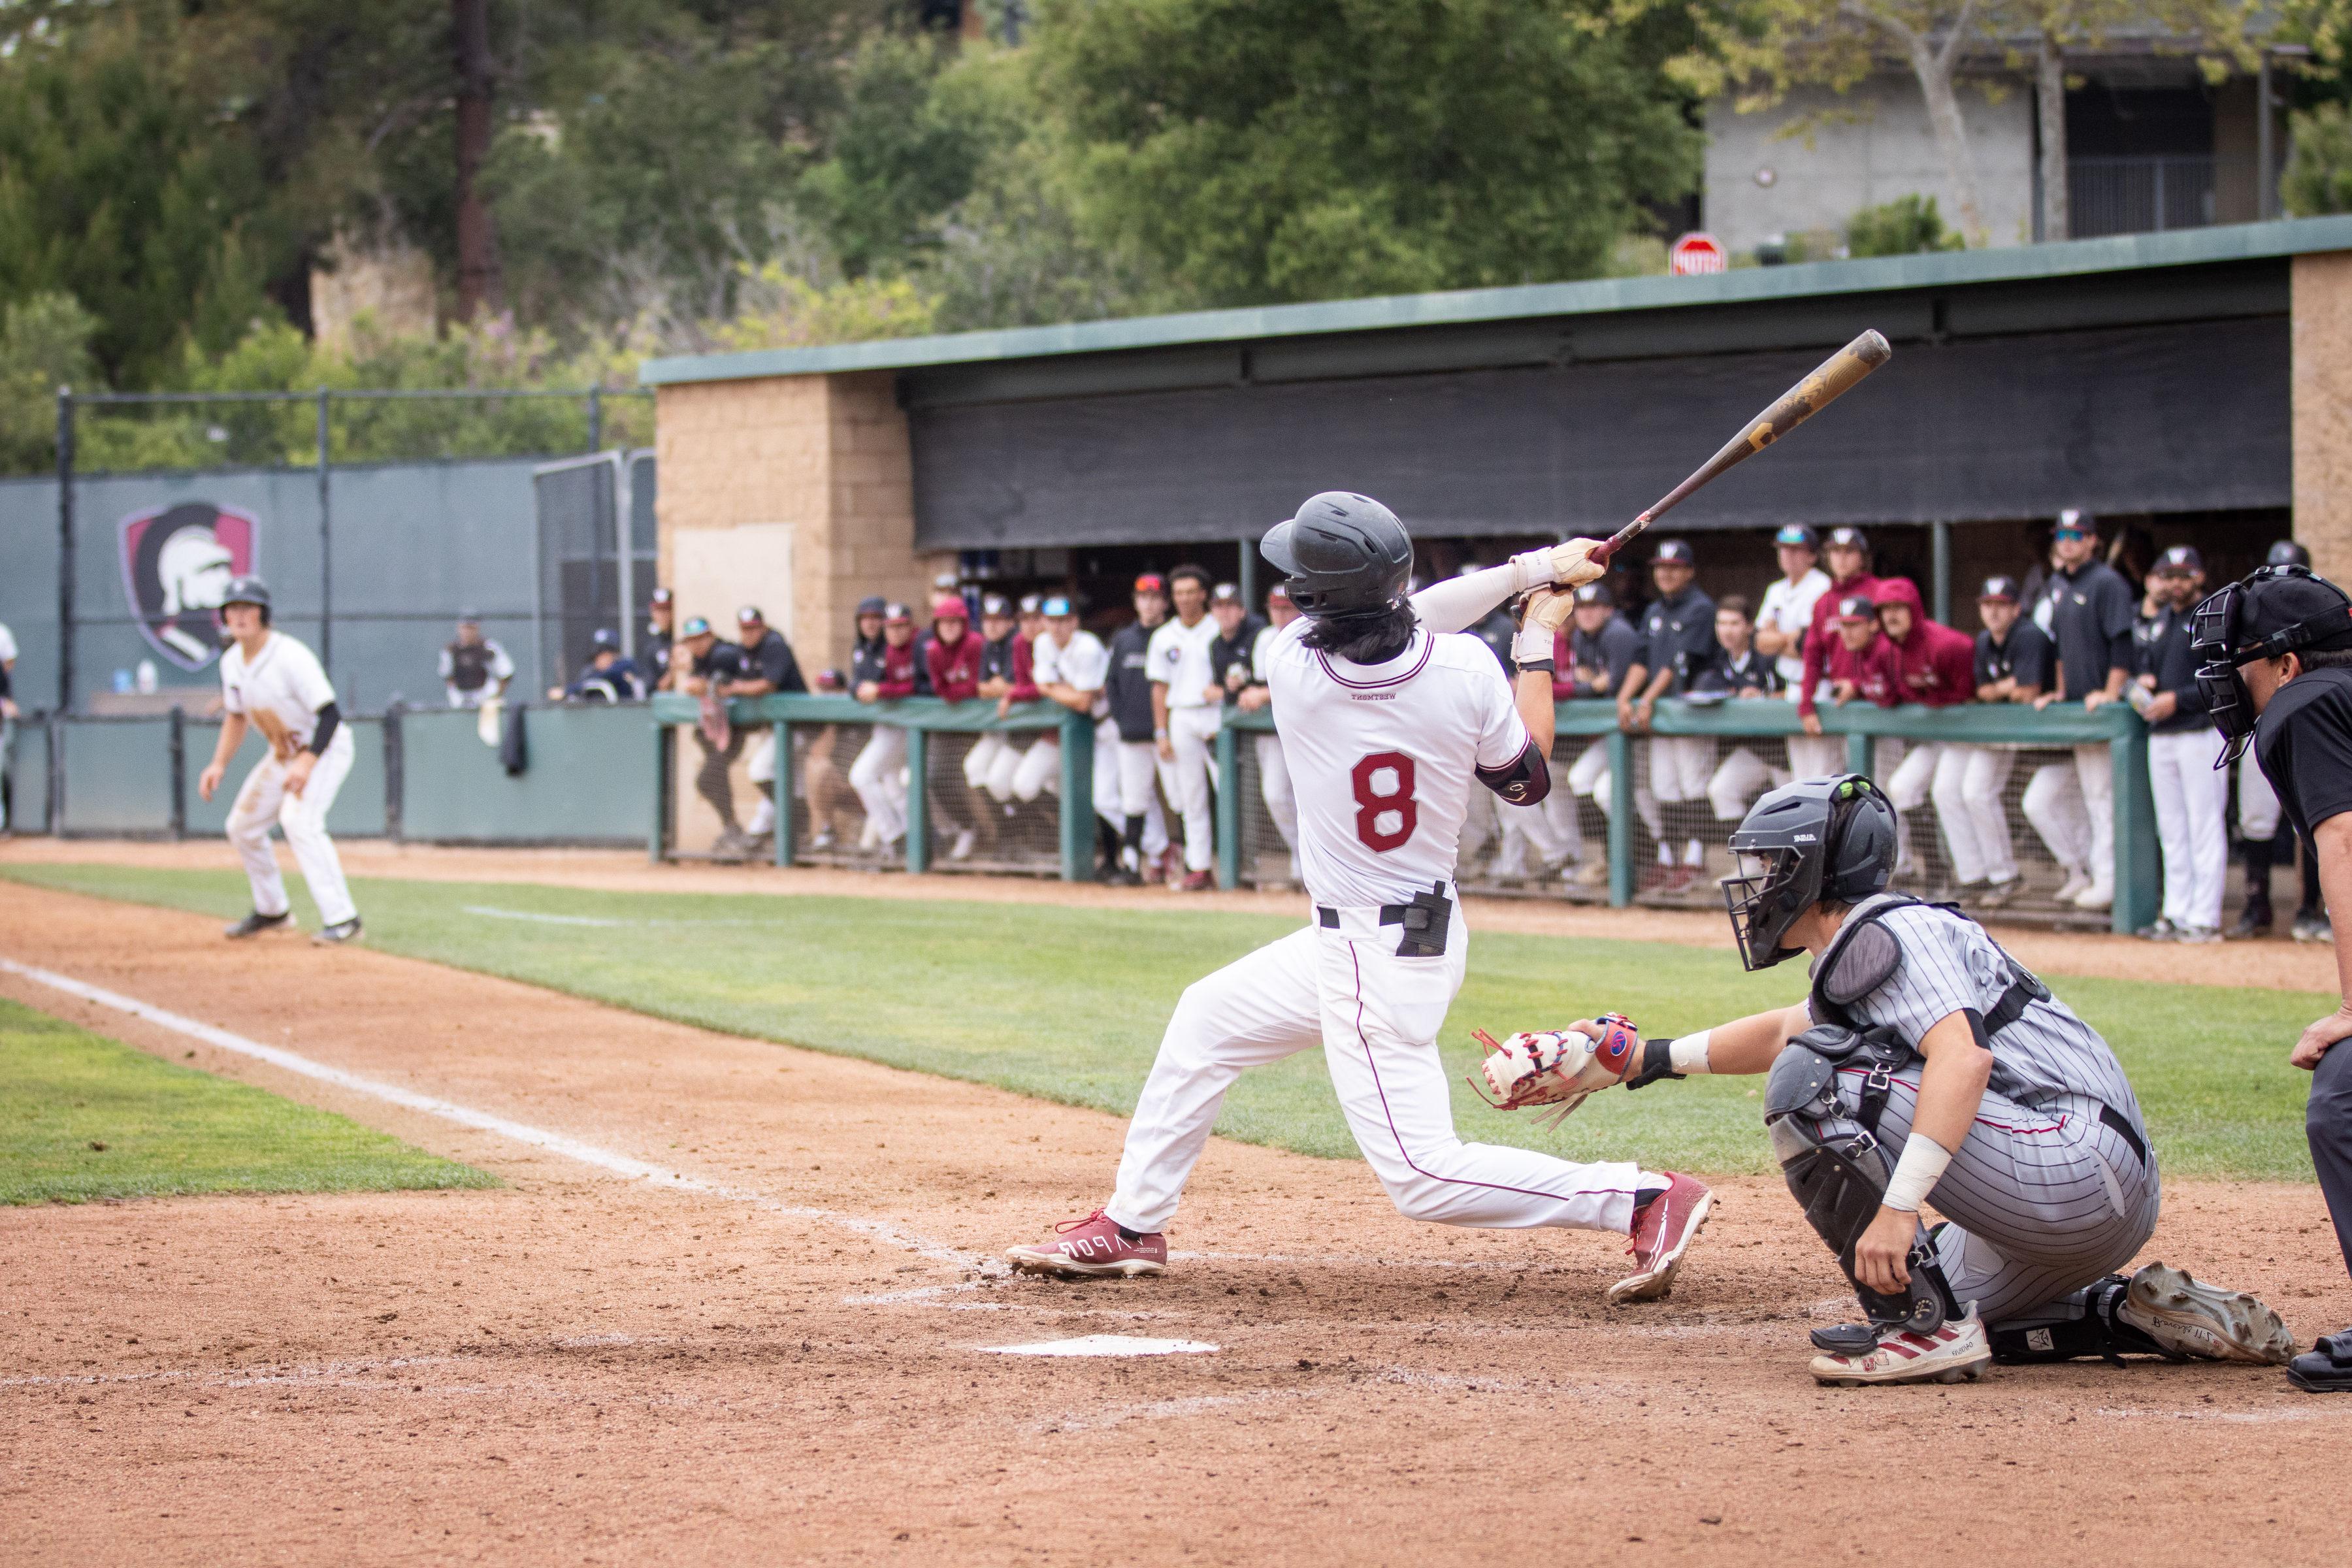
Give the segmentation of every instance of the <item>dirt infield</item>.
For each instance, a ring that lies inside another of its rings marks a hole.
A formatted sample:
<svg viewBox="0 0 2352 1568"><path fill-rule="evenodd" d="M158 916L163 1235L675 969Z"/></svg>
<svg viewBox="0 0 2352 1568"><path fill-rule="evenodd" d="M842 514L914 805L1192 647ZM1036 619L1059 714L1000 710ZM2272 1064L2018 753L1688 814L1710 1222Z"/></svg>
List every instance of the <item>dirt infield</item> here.
<svg viewBox="0 0 2352 1568"><path fill-rule="evenodd" d="M2293 1394L2276 1372L2149 1364L2006 1370L1961 1388L1820 1392L1802 1375L1803 1329L1837 1312L1838 1277L1772 1183L1735 1182L1672 1300L1618 1311L1601 1303L1620 1253L1606 1237L1448 1232L1396 1219L1360 1166L1214 1142L1172 1240L1187 1256L1167 1279L1080 1288L992 1277L986 1260L1100 1196L1120 1137L1114 1119L867 1064L673 1026L482 976L279 938L226 950L210 921L11 886L0 897L0 952L314 1060L689 1173L728 1192L666 1189L288 1072L2 973L0 992L158 1052L334 1109L506 1178L495 1193L161 1201L0 1213L0 1557L11 1562L1926 1562L1952 1556L2149 1563L2340 1562L2340 1508L2290 1454L2345 1441L2352 1403ZM2352 1300L2311 1187L2175 1184L2155 1253L2272 1298L2304 1340L2352 1319ZM988 1349L1099 1332L1213 1342L1215 1352L1138 1360L1030 1359Z"/></svg>
<svg viewBox="0 0 2352 1568"><path fill-rule="evenodd" d="M1082 907L1182 908L1287 915L1304 910L1304 898L1295 893L1248 890L1180 895L1163 888L1131 889L1023 878L938 874L917 877L806 867L782 871L770 866L653 865L636 852L580 849L476 849L362 840L338 846L351 875L441 881L531 882L621 891L827 895L919 900L935 898ZM2332 949L2278 939L2197 949L2096 934L1995 925L2001 943L2031 966L2042 972L2134 980L2333 993L2337 982ZM1719 912L1607 907L1472 897L1463 902L1475 929L1572 937L1596 937L1729 949L1728 923ZM221 869L234 864L216 840L164 843L32 837L0 842L0 860ZM290 881L298 873L283 847L279 855Z"/></svg>

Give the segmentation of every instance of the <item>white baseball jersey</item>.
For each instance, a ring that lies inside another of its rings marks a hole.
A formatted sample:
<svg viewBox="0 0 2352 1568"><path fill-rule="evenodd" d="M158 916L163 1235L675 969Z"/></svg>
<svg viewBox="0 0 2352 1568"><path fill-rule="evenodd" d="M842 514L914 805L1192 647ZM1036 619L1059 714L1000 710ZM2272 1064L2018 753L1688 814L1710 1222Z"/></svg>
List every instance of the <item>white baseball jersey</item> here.
<svg viewBox="0 0 2352 1568"><path fill-rule="evenodd" d="M4 624L0 624L0 663L14 660L18 657L18 647L8 627Z"/></svg>
<svg viewBox="0 0 2352 1568"><path fill-rule="evenodd" d="M1213 616L1205 615L1190 628L1172 617L1154 631L1147 648L1147 670L1150 680L1169 685L1168 704L1171 709L1206 706L1205 691L1216 679L1209 648L1221 634Z"/></svg>
<svg viewBox="0 0 2352 1568"><path fill-rule="evenodd" d="M1796 640L1808 631L1817 602L1832 586L1827 574L1816 567L1794 582L1785 578L1776 580L1767 587L1755 619L1757 627L1775 629ZM1793 691L1801 685L1804 661L1801 649L1776 657L1776 666L1784 683Z"/></svg>
<svg viewBox="0 0 2352 1568"><path fill-rule="evenodd" d="M272 631L257 657L248 663L241 644L232 643L219 661L226 711L247 716L282 755L307 747L315 726L317 710L336 699L334 689L311 649L282 632Z"/></svg>
<svg viewBox="0 0 2352 1568"><path fill-rule="evenodd" d="M1402 655L1380 666L1351 665L1303 645L1308 621L1303 617L1278 633L1267 664L1273 711L1298 803L1298 848L1304 882L1318 904L1360 908L1401 902L1454 877L1458 842L1478 768L1501 769L1513 764L1532 742L1493 651L1474 635L1416 632Z"/></svg>
<svg viewBox="0 0 2352 1568"><path fill-rule="evenodd" d="M1066 684L1081 693L1091 692L1097 695L1090 714L1097 719L1108 713L1108 702L1100 695L1108 680L1109 656L1104 644L1090 632L1075 628L1066 646L1057 645L1049 631L1039 636L1033 645L1033 682L1041 687L1053 683Z"/></svg>
<svg viewBox="0 0 2352 1568"><path fill-rule="evenodd" d="M1254 681L1262 685L1267 681L1270 658L1281 632L1285 629L1269 625L1261 629L1253 644L1251 664L1251 675Z"/></svg>

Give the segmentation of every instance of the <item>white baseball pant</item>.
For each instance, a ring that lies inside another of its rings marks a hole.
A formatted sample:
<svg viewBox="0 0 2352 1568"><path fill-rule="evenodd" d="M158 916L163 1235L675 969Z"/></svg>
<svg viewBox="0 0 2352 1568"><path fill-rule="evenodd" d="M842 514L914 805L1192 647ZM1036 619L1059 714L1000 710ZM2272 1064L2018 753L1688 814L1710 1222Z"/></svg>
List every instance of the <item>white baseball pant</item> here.
<svg viewBox="0 0 2352 1568"><path fill-rule="evenodd" d="M227 818L226 837L237 852L249 879L254 910L266 916L283 915L289 908L287 891L268 835L273 822L282 829L325 925L339 924L357 915L337 853L324 821L354 762L355 743L350 728L341 727L316 761L302 792L295 795L285 790L285 763L269 752L248 773L236 797Z"/></svg>
<svg viewBox="0 0 2352 1568"><path fill-rule="evenodd" d="M1277 734L1260 733L1254 737L1263 802L1286 847L1295 855L1297 847L1297 810L1295 791Z"/></svg>
<svg viewBox="0 0 2352 1568"><path fill-rule="evenodd" d="M2111 894L2114 883L2113 772L2108 745L2099 742L2074 746L2072 764L2050 764L2037 770L2021 802L2026 816L2053 856L2067 870L2086 874L2095 893Z"/></svg>
<svg viewBox="0 0 2352 1568"><path fill-rule="evenodd" d="M848 779L864 805L869 826L878 842L886 847L901 839L906 833L906 783L902 775L908 749L904 730L878 722L849 771Z"/></svg>
<svg viewBox="0 0 2352 1568"><path fill-rule="evenodd" d="M1453 1123L1450 1078L1434 1041L1463 977L1468 936L1457 907L1443 957L1399 958L1399 927L1379 925L1377 909L1339 910L1338 929L1311 925L1255 951L1188 987L1175 1009L1128 1131L1116 1192L1104 1211L1118 1224L1139 1232L1164 1231L1216 1120L1223 1095L1244 1068L1279 1061L1319 1043L1342 1110L1363 1154L1402 1215L1439 1223L1503 1228L1543 1226L1628 1232L1641 1169L1629 1163L1576 1164L1532 1151L1462 1142Z"/></svg>
<svg viewBox="0 0 2352 1568"><path fill-rule="evenodd" d="M1010 750L1003 734L993 731L981 733L966 752L963 763L963 773L967 786L976 790L986 788L992 770L1000 758Z"/></svg>
<svg viewBox="0 0 2352 1568"><path fill-rule="evenodd" d="M2237 796L2241 834L2246 839L2261 841L2276 837L2282 816L2279 800L2249 747L2237 764Z"/></svg>
<svg viewBox="0 0 2352 1568"><path fill-rule="evenodd" d="M1188 871L1206 870L1213 865L1213 825L1211 793L1213 772L1213 742L1221 724L1221 708L1205 705L1171 708L1169 714L1171 740L1175 754L1162 776L1169 781L1171 800L1179 809L1184 827L1184 860Z"/></svg>
<svg viewBox="0 0 2352 1568"><path fill-rule="evenodd" d="M1961 884L2011 881L2019 875L2002 796L2014 765L2015 752L1980 745L1947 743L1937 766L1930 792L1951 858L1954 879Z"/></svg>
<svg viewBox="0 0 2352 1568"><path fill-rule="evenodd" d="M1571 766L1570 776L1571 791L1590 796L1605 818L1612 814L1614 799L1613 779L1605 742L1595 742ZM1633 801L1637 816L1654 841L1664 843L1664 830L1659 804L1651 788L1649 747L1636 744L1633 749L1634 763Z"/></svg>
<svg viewBox="0 0 2352 1568"><path fill-rule="evenodd" d="M1654 736L1643 744L1650 758L1650 788L1658 802L1673 804L1706 799L1707 787L1717 765L1715 742L1709 737Z"/></svg>
<svg viewBox="0 0 2352 1568"><path fill-rule="evenodd" d="M2150 778L2163 863L2163 916L2176 925L2219 928L2229 859L2225 816L2229 782L2226 773L2214 769L2224 745L2218 731L2209 726L2198 730L2151 733L2148 739Z"/></svg>
<svg viewBox="0 0 2352 1568"><path fill-rule="evenodd" d="M1747 746L1735 746L1717 766L1707 782L1706 793L1717 820L1733 824L1741 820L1758 797L1775 783L1775 772Z"/></svg>
<svg viewBox="0 0 2352 1568"><path fill-rule="evenodd" d="M1054 785L1059 768L1059 741L1050 732L1024 748L1019 748L1006 736L990 732L972 749L975 756L991 742L983 765L976 766L972 755L966 758L966 777L974 788L983 788L999 804L1029 803Z"/></svg>
<svg viewBox="0 0 2352 1568"><path fill-rule="evenodd" d="M1847 742L1843 735L1812 736L1799 734L1790 736L1786 742L1792 778L1800 780L1835 776L1847 772Z"/></svg>
<svg viewBox="0 0 2352 1568"><path fill-rule="evenodd" d="M1540 803L1525 805L1498 802L1496 814L1501 843L1489 874L1520 878L1531 868L1539 871L1553 868L1572 857L1571 847L1559 832L1556 821ZM1531 848L1535 858L1531 868L1528 855Z"/></svg>
<svg viewBox="0 0 2352 1568"><path fill-rule="evenodd" d="M1155 786L1161 768L1154 742L1129 742L1120 739L1117 744L1118 784L1116 797L1121 808L1120 826L1126 815L1142 814L1146 818L1141 851L1146 858L1156 858L1167 848L1170 840L1165 819Z"/></svg>

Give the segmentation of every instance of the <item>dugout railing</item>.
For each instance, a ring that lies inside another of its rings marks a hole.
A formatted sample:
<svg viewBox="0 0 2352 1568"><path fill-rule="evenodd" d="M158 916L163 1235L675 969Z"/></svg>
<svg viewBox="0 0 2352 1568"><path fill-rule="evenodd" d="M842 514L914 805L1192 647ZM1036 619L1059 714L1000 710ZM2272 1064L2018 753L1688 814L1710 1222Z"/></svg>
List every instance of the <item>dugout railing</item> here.
<svg viewBox="0 0 2352 1568"><path fill-rule="evenodd" d="M780 806L770 856L780 868L826 858L809 852L825 815L822 803L811 803L806 787L811 738L826 733L863 744L878 726L901 731L905 740L896 798L906 824L889 860L911 872L949 868L940 857L937 818L962 808L946 801L957 786L962 749L973 738L994 734L1031 742L1050 735L1059 745L1050 789L1050 856L990 857L970 865L971 870L1050 871L1066 880L1087 880L1094 875L1096 849L1093 801L1094 721L1045 700L1015 705L1000 718L993 700L950 703L923 697L866 704L847 696L782 694L730 701L730 724L738 731L766 730L773 742L767 758L774 773L754 787L772 791ZM679 856L678 815L693 757L681 748L701 717L698 699L665 693L653 700L656 785L647 839L649 859L658 862ZM848 773L850 746L835 744L827 762L837 775Z"/></svg>

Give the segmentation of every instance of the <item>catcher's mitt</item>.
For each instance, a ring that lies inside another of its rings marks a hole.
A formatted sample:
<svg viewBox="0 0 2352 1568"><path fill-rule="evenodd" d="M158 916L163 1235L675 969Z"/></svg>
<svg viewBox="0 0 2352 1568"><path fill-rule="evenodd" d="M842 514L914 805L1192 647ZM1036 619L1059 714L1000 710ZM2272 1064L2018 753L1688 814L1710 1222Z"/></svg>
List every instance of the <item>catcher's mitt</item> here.
<svg viewBox="0 0 2352 1568"><path fill-rule="evenodd" d="M1499 1044L1483 1030L1472 1031L1486 1053L1477 1072L1466 1079L1488 1104L1505 1110L1552 1105L1558 1109L1538 1120L1538 1125L1557 1126L1592 1092L1620 1082L1641 1051L1641 1037L1631 1020L1622 1015L1607 1014L1593 1021L1602 1031L1597 1040L1580 1030L1518 1032Z"/></svg>

